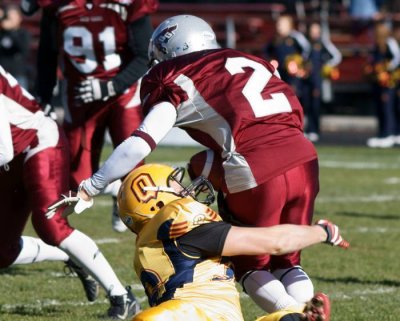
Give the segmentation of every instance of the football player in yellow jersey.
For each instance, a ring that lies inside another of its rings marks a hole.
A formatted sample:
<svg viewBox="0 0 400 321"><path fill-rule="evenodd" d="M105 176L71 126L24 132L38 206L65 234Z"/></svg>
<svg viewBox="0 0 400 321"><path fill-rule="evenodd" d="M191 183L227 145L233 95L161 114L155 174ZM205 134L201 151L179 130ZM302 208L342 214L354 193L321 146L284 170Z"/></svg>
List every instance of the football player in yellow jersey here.
<svg viewBox="0 0 400 321"><path fill-rule="evenodd" d="M175 169L165 165L147 164L132 171L123 182L118 197L120 216L129 229L137 235L134 264L135 270L143 285L151 307L134 317L132 321L212 321L243 321L238 292L235 286L233 270L227 257L237 255L255 255L267 253L277 255L293 252L318 243L326 243L344 248L348 247L349 243L342 239L337 226L326 220L321 220L312 226L282 225L264 228L250 227L237 227L223 221L217 213L207 206L213 202L214 196L212 185L202 176L194 180L189 186L185 187L181 184L184 174L184 168ZM328 297L319 292L307 306L297 306L262 317L256 321L284 321L289 320L328 321L330 316L330 305Z"/></svg>

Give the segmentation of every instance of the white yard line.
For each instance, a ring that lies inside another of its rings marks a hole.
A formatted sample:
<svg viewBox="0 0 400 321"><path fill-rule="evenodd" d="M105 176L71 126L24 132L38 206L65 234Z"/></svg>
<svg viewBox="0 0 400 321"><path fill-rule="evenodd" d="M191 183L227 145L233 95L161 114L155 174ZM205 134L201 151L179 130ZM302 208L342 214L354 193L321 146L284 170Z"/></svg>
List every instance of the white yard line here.
<svg viewBox="0 0 400 321"><path fill-rule="evenodd" d="M346 161L324 160L319 160L319 166L322 167L328 168L349 169L361 169L359 170L368 169L385 169L383 170L392 169L400 169L400 164L398 163L394 163L372 162L368 162Z"/></svg>
<svg viewBox="0 0 400 321"><path fill-rule="evenodd" d="M100 239L96 239L95 242L97 244L114 244L114 243L116 244L121 242L121 240L116 238L104 238Z"/></svg>
<svg viewBox="0 0 400 321"><path fill-rule="evenodd" d="M0 312L10 313L17 310L22 308L24 309L39 310L46 307L57 306L84 306L106 304L108 305L109 303L108 299L104 298L104 299L99 298L94 302L89 302L84 300L80 301L70 301L48 300L37 300L34 302L26 303L6 304L0 305ZM141 291L144 293L143 287L140 283L135 283L130 285L133 290ZM147 301L147 297L144 295L134 295L140 304ZM49 274L53 277L64 277L67 276L63 273L57 273L53 272Z"/></svg>
<svg viewBox="0 0 400 321"><path fill-rule="evenodd" d="M399 289L395 287L381 287L377 288L368 288L361 290L356 290L349 292L330 292L328 296L332 299L339 300L344 300L359 299L365 297L373 296L386 295L389 293L399 292ZM240 295L241 298L251 300L251 298L246 294L242 292Z"/></svg>
<svg viewBox="0 0 400 321"><path fill-rule="evenodd" d="M378 203L392 201L400 201L400 195L382 194L371 194L373 195L357 196L332 196L334 197L326 196L318 196L316 200L317 203Z"/></svg>
<svg viewBox="0 0 400 321"><path fill-rule="evenodd" d="M43 308L55 306L79 306L102 305L108 305L109 301L106 299L99 299L94 302L82 301L69 301L47 300L37 300L36 302L30 303L5 304L0 306L0 312L5 313L11 313L18 310L22 308L25 310L40 310ZM140 303L147 301L147 298L144 296L136 296L137 301Z"/></svg>

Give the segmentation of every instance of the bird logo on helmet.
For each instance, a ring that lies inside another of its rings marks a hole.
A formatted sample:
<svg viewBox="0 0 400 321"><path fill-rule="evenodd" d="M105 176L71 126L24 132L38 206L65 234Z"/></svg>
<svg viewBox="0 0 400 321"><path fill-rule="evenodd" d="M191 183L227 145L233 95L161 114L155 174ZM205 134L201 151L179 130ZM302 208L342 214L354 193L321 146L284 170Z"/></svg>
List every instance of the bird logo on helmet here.
<svg viewBox="0 0 400 321"><path fill-rule="evenodd" d="M175 35L175 32L173 32L177 29L177 25L172 25L174 26L170 26L160 32L160 33L155 41L155 45L159 51L165 54L169 53L165 45L168 44L169 40Z"/></svg>
<svg viewBox="0 0 400 321"><path fill-rule="evenodd" d="M152 35L150 41L148 53L150 64L154 65L159 62L190 53L203 50L220 48L217 42L215 33L207 22L200 18L192 15L180 15L171 17L162 22L155 30Z"/></svg>
<svg viewBox="0 0 400 321"><path fill-rule="evenodd" d="M186 187L181 184L185 173L185 169L181 167L175 169L167 165L159 164L146 164L132 171L124 180L119 190L118 197L119 216L132 232L138 234L145 224L160 211L163 207L172 202L183 198L190 197L197 201L207 204L211 204L214 200L214 191L210 183L203 177L197 178Z"/></svg>

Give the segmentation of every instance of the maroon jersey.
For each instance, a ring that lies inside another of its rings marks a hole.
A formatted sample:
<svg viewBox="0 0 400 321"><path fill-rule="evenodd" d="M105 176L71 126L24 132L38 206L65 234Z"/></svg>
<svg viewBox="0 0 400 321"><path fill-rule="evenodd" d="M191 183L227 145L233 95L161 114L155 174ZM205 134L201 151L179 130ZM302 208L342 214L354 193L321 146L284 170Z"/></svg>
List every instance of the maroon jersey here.
<svg viewBox="0 0 400 321"><path fill-rule="evenodd" d="M38 151L51 146L55 146L58 140L57 124L49 118L44 116L39 105L27 91L18 85L17 81L0 66L0 89L1 95L0 106L1 110L0 114L4 113L8 119L11 131L11 136L13 148L13 157L25 152L30 157Z"/></svg>
<svg viewBox="0 0 400 321"><path fill-rule="evenodd" d="M290 86L280 79L273 66L267 62L259 58L230 49L218 49L192 53L160 63L150 70L143 80L141 91L142 102L145 114L156 104L164 101L172 103L177 108L177 120L175 126L185 129L195 140L219 153L222 158L226 186L229 192L233 193L252 188L298 165L317 158L315 147L303 136L303 112L302 107Z"/></svg>
<svg viewBox="0 0 400 321"><path fill-rule="evenodd" d="M88 77L93 77L101 79L108 79L116 75L133 58L132 53L127 44L129 35L127 25L141 17L156 11L158 0L95 0L91 1L81 0L42 0L42 6L56 15L58 23L59 48L62 50L64 74L69 83L70 88Z"/></svg>

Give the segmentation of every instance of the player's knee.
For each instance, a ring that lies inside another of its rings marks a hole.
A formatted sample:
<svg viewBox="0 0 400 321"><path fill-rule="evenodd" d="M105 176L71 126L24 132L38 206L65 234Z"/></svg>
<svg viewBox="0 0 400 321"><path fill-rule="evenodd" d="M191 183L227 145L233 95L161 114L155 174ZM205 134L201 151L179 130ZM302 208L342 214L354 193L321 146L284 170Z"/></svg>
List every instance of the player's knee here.
<svg viewBox="0 0 400 321"><path fill-rule="evenodd" d="M295 266L290 268L284 269L279 269L274 271L273 274L277 279L279 279L284 286L289 295L291 295L296 301L300 303L304 303L308 301L313 297L314 293L314 289L313 284L306 272L299 266Z"/></svg>
<svg viewBox="0 0 400 321"><path fill-rule="evenodd" d="M63 240L70 234L61 233L57 230L43 231L39 229L35 229L40 239L44 242L49 245L58 247Z"/></svg>
<svg viewBox="0 0 400 321"><path fill-rule="evenodd" d="M66 238L72 233L74 229L69 225L67 221L63 220L59 221L59 218L54 217L53 220L57 220L54 222L45 222L37 220L33 217L32 222L34 228L39 238L49 245L54 246L59 246L62 241Z"/></svg>

